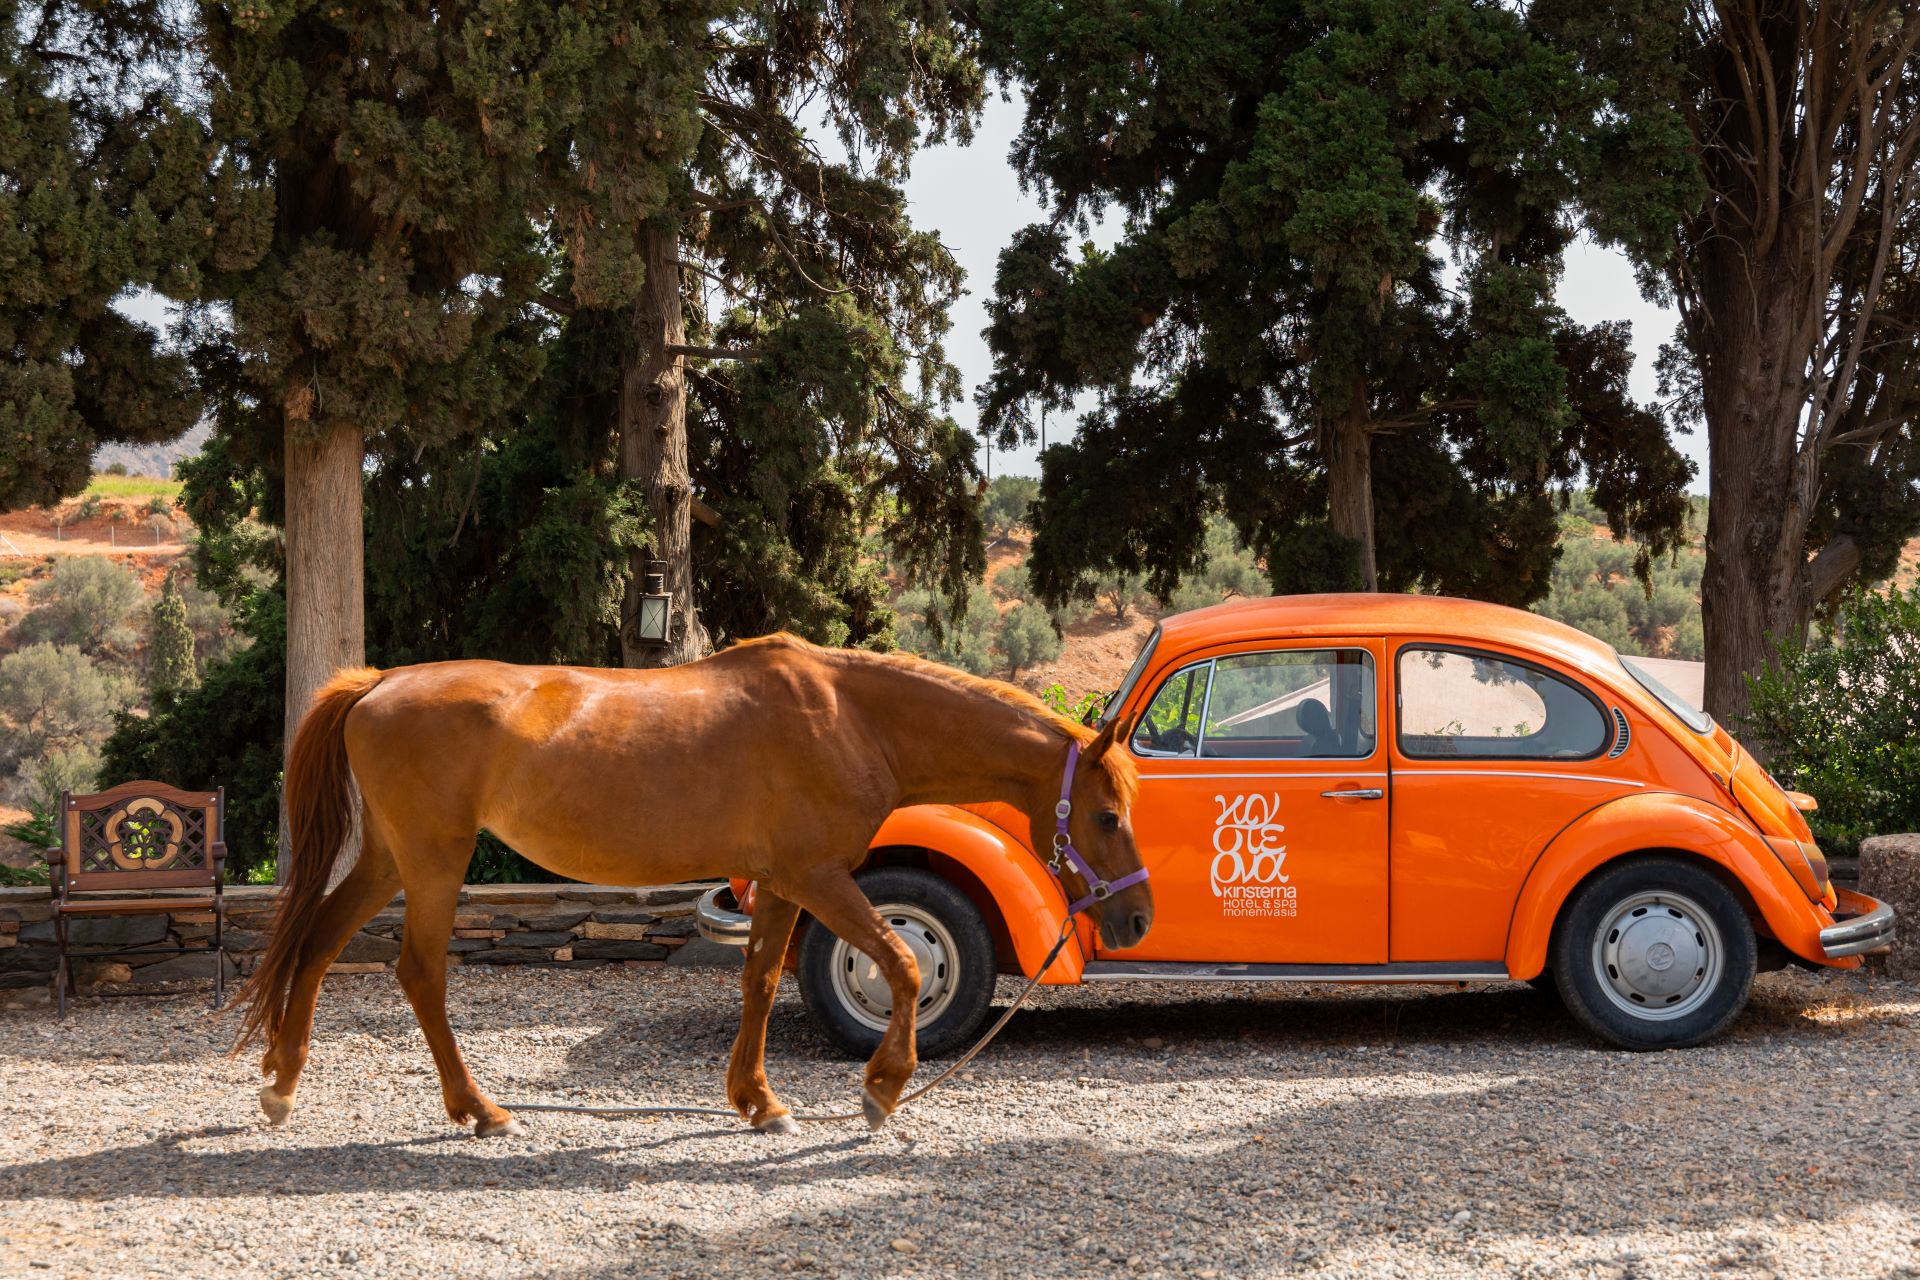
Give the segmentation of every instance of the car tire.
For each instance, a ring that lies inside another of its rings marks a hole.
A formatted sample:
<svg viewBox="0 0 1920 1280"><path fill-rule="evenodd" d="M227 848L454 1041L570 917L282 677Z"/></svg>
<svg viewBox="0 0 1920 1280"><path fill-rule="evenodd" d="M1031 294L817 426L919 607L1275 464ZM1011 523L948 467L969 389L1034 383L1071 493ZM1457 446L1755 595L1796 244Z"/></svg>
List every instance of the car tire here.
<svg viewBox="0 0 1920 1280"><path fill-rule="evenodd" d="M916 1021L916 1051L923 1060L939 1057L972 1042L991 1010L996 980L995 952L990 932L980 910L955 886L929 871L905 867L884 867L861 873L855 879L877 911L908 943L922 969L921 1012ZM801 996L815 1024L841 1051L861 1059L870 1057L880 1043L892 1000L870 959L816 922L808 926L799 948L798 971Z"/></svg>
<svg viewBox="0 0 1920 1280"><path fill-rule="evenodd" d="M1682 1048L1702 1043L1725 1029L1746 1005L1756 969L1757 940L1743 905L1722 881L1697 864L1670 857L1645 857L1609 865L1581 886L1567 903L1553 933L1551 970L1566 1007L1585 1028L1612 1045L1632 1050Z"/></svg>

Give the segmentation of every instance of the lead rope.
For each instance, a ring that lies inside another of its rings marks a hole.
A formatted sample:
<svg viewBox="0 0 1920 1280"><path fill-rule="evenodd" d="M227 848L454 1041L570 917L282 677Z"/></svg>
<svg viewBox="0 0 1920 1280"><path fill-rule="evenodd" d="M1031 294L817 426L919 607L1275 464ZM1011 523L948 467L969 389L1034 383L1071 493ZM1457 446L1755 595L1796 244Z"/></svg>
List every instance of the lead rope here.
<svg viewBox="0 0 1920 1280"><path fill-rule="evenodd" d="M927 1095L968 1064L999 1034L1036 988L1072 934L1075 916L1070 915L1063 922L1059 937L1048 954L1017 998L978 1041L961 1057L928 1083L902 1097L896 1105L896 1111ZM524 1103L502 1102L502 1106L513 1112L584 1114L610 1120L652 1115L693 1115L738 1118L735 1109L686 1106L599 1106L547 1103ZM863 1110L844 1113L816 1114L793 1112L790 1119L803 1123L823 1123L867 1119Z"/></svg>

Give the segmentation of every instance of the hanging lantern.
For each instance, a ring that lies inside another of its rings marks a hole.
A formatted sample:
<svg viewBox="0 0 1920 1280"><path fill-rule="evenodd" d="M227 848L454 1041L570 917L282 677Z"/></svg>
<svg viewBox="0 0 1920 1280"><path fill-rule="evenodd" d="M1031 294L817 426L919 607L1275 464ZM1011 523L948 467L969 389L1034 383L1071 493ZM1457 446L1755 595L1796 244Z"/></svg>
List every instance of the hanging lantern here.
<svg viewBox="0 0 1920 1280"><path fill-rule="evenodd" d="M634 637L637 643L652 646L665 646L668 642L671 614L671 595L666 591L664 579L667 562L655 560L648 562L634 620Z"/></svg>

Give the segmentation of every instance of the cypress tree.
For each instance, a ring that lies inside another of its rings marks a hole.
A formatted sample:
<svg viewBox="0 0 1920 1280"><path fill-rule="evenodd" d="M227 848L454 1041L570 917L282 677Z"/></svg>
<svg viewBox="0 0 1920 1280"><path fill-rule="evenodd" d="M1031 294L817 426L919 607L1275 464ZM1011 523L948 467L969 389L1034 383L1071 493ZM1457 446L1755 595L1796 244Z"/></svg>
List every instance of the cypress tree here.
<svg viewBox="0 0 1920 1280"><path fill-rule="evenodd" d="M169 571L164 580L161 594L150 611L147 685L150 693L195 688L199 683L194 650L194 638L188 621L185 603L177 589L173 573Z"/></svg>
<svg viewBox="0 0 1920 1280"><path fill-rule="evenodd" d="M212 177L216 200L233 214L195 299L226 304L230 325L205 308L197 366L211 393L225 461L269 474L267 517L285 528L287 714L291 721L335 668L364 661L362 479L365 459L420 454L512 412L540 370L542 325L531 304L548 286L556 243L583 253L600 236L587 225L553 221L557 198L600 182L599 226L632 229L661 183L630 165L593 172L594 151L583 149L584 178L564 152L591 110L595 128L616 128L603 93L625 94L622 115L655 122L642 151L667 166L690 139L670 126L684 99L674 58L706 28L705 9L490 4L455 10L421 0L372 7L299 0L269 8L210 6L202 10L209 123L219 160ZM233 474L205 474L192 499L198 507L216 503Z"/></svg>
<svg viewBox="0 0 1920 1280"><path fill-rule="evenodd" d="M191 280L211 230L199 181L203 163L200 131L152 74L154 62L178 54L179 37L161 3L37 4L0 0L0 300L0 510L56 502L85 488L95 447L108 441L143 443L173 439L192 425L198 411L184 361L151 330L126 318L109 304L130 288L149 284L171 289Z"/></svg>
<svg viewBox="0 0 1920 1280"><path fill-rule="evenodd" d="M1052 198L1054 219L1023 231L1002 256L990 311L995 374L980 398L984 422L1006 444L1033 436L1034 410L1063 410L1084 392L1098 400L1073 441L1045 452L1032 573L1046 598L1089 592L1095 574L1144 572L1162 596L1204 561L1205 512L1221 509L1264 557L1276 590L1429 588L1524 604L1548 590L1556 500L1585 467L1618 526L1660 553L1681 531L1688 466L1668 444L1661 421L1625 397L1625 328L1576 326L1553 304L1583 128L1604 97L1567 56L1533 38L1521 13L1488 0L1335 0L1274 4L1241 0L1118 9L1097 1L998 0L981 11L994 66L1026 86L1029 111L1013 152L1020 174ZM1072 245L1071 227L1110 207L1124 216L1124 235L1110 251Z"/></svg>
<svg viewBox="0 0 1920 1280"><path fill-rule="evenodd" d="M1750 679L1773 665L1780 645L1801 646L1817 613L1838 607L1850 590L1893 574L1905 541L1920 531L1920 200L1920 15L1908 4L1736 0L1698 9L1642 0L1595 6L1576 0L1538 4L1535 17L1610 91L1605 146L1595 149L1582 197L1591 224L1634 256L1649 294L1673 300L1681 317L1676 342L1662 359L1671 394L1688 416L1704 423L1711 459L1702 616L1706 654L1705 709L1736 729L1747 717ZM1691 197L1678 206L1653 192L1636 159L1660 138L1676 139L1689 161L1675 177Z"/></svg>

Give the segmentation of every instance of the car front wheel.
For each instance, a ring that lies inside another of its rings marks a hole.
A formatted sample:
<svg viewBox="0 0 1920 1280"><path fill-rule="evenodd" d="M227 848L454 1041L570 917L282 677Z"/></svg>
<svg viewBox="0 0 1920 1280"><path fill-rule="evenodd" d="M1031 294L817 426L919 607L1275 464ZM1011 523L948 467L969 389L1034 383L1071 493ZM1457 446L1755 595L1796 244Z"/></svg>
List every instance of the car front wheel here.
<svg viewBox="0 0 1920 1280"><path fill-rule="evenodd" d="M922 979L916 1010L916 1047L920 1058L936 1058L971 1042L991 1011L996 975L994 946L986 922L972 902L948 881L918 868L889 867L863 872L855 878L870 902L913 954ZM892 994L877 964L816 922L808 927L799 949L798 974L803 1001L816 1024L842 1051L859 1058L869 1057L878 1046L892 1011Z"/></svg>
<svg viewBox="0 0 1920 1280"><path fill-rule="evenodd" d="M1580 888L1566 906L1554 936L1552 966L1557 988L1571 1013L1590 1031L1614 1045L1635 1050L1689 1047L1711 1038L1730 1024L1747 1002L1756 968L1757 939L1741 903L1721 881L1700 866L1674 858L1652 857L1624 862L1603 870Z"/></svg>

